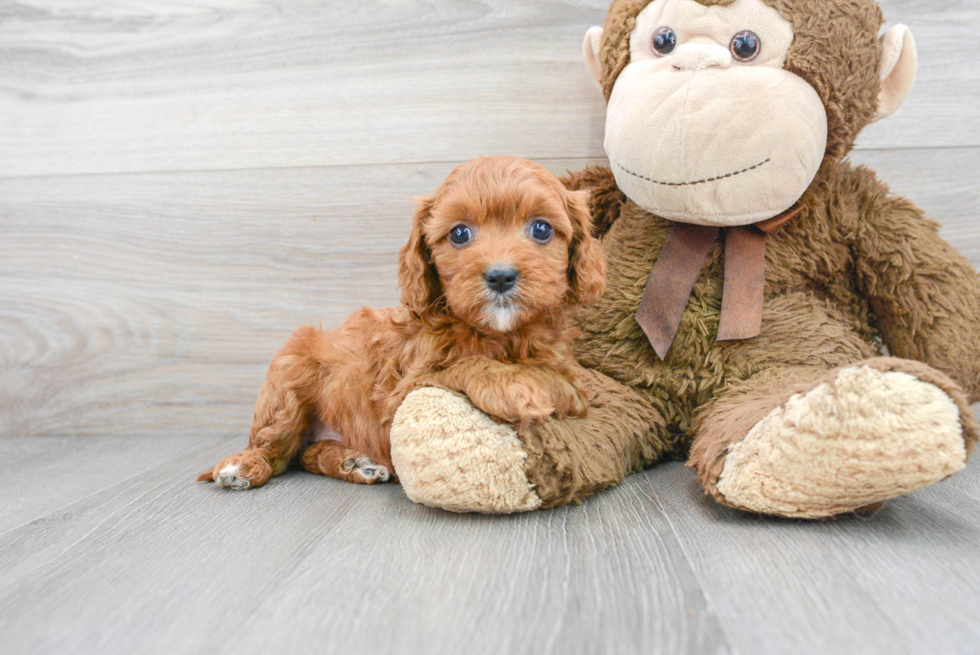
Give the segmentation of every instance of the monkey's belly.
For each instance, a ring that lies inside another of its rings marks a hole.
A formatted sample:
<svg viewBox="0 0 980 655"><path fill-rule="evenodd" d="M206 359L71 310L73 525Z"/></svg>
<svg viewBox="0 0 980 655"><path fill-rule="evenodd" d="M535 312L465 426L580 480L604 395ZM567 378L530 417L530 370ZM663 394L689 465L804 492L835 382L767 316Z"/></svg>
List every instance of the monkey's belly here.
<svg viewBox="0 0 980 655"><path fill-rule="evenodd" d="M720 312L722 279L721 267L712 263L700 278L689 301L676 336L664 361L656 355L635 320L635 302L624 302L623 289L612 288L598 305L581 319L582 336L575 353L582 365L599 371L647 395L675 431L685 432L695 411L732 383L747 379L764 370L795 367L829 369L854 363L880 354L876 345L853 329L854 319L840 306L802 289L767 297L764 304L762 330L760 336L742 341L716 341L716 334Z"/></svg>

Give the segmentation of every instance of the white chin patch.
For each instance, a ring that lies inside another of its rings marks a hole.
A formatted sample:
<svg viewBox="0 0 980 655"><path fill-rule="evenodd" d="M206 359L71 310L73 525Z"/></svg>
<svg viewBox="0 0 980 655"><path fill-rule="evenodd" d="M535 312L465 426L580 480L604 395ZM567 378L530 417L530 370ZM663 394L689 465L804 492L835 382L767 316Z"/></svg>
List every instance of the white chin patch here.
<svg viewBox="0 0 980 655"><path fill-rule="evenodd" d="M520 310L517 306L511 303L493 303L488 306L485 311L485 316L486 324L493 330L499 332L507 332L513 329L516 323L517 316Z"/></svg>

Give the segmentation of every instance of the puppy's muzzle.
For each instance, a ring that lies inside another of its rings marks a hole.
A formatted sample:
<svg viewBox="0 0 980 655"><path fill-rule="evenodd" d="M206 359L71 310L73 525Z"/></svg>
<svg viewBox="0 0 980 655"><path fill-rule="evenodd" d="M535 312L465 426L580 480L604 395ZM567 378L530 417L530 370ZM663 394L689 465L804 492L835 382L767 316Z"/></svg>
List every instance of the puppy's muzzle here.
<svg viewBox="0 0 980 655"><path fill-rule="evenodd" d="M515 285L519 276L516 268L512 266L508 266L494 265L485 272L484 277L486 283L489 289L497 293L502 294L512 289Z"/></svg>

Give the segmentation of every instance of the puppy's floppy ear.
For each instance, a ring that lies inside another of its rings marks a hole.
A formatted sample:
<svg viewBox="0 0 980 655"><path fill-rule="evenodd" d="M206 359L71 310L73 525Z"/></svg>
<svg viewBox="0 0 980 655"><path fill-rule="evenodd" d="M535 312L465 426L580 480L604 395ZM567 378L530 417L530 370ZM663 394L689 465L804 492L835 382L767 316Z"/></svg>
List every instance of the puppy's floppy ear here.
<svg viewBox="0 0 980 655"><path fill-rule="evenodd" d="M605 273L605 262L600 243L592 234L592 224L589 206L590 191L586 190L580 191L566 191L566 210L573 226L574 233L570 248L568 275L572 301L578 304L591 304L597 302L604 291Z"/></svg>
<svg viewBox="0 0 980 655"><path fill-rule="evenodd" d="M424 229L430 218L430 212L434 199L430 197L414 197L418 204L413 220L412 230L408 242L399 252L399 285L401 289L401 303L417 314L423 314L432 307L441 292L441 287L436 269L432 260L431 252L425 241Z"/></svg>

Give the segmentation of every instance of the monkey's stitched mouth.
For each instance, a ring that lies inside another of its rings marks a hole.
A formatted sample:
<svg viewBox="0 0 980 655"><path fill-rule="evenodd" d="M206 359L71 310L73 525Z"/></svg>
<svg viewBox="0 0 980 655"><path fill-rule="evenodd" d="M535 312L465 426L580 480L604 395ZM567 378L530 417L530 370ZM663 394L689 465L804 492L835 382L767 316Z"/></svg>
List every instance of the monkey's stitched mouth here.
<svg viewBox="0 0 980 655"><path fill-rule="evenodd" d="M658 185L679 187L680 186L692 186L733 177L752 170L757 169L770 162L772 158L768 158L758 163L741 170L723 175L694 181L682 182L669 182L656 180L632 171L626 168L617 162L616 165L628 174Z"/></svg>

